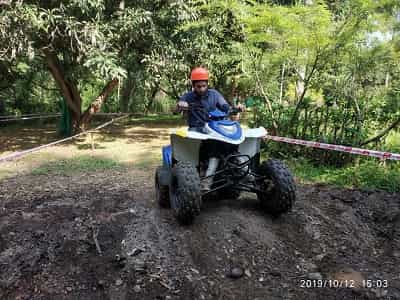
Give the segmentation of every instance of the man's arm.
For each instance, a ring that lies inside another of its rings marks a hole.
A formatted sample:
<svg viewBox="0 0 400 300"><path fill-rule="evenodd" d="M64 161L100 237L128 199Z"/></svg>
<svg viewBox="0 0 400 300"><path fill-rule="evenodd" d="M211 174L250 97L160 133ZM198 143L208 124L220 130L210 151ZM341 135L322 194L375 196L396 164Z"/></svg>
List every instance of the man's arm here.
<svg viewBox="0 0 400 300"><path fill-rule="evenodd" d="M222 111L227 113L229 111L230 107L230 106L221 94L217 91L215 91L217 99L217 107Z"/></svg>
<svg viewBox="0 0 400 300"><path fill-rule="evenodd" d="M186 93L180 97L178 103L177 101L176 109L178 112L183 110L189 106L188 103L188 93Z"/></svg>

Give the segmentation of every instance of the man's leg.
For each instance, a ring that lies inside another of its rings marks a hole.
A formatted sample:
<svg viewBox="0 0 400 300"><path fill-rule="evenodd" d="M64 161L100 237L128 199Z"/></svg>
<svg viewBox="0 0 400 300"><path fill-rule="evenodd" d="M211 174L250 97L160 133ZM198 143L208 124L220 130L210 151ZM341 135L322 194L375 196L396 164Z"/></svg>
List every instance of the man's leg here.
<svg viewBox="0 0 400 300"><path fill-rule="evenodd" d="M220 152L220 142L213 140L203 140L201 148L201 159L208 162L208 165L204 175L209 178L202 179L202 191L209 191L211 188L213 182L214 176L213 176L217 171L220 159L219 160Z"/></svg>
<svg viewBox="0 0 400 300"><path fill-rule="evenodd" d="M205 191L209 191L213 182L214 176L211 175L214 175L218 167L219 161L219 159L215 157L211 157L209 160L208 165L208 167L205 174L205 177L209 177L202 180L202 190Z"/></svg>

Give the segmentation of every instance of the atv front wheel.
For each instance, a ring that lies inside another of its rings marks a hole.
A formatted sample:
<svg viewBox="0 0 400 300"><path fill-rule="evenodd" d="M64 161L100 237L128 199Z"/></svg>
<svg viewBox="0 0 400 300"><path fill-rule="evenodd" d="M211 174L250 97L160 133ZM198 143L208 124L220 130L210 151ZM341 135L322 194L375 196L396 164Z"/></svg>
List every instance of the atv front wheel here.
<svg viewBox="0 0 400 300"><path fill-rule="evenodd" d="M196 169L192 164L185 162L178 162L172 169L170 185L169 189L171 206L175 213L176 218L183 224L189 224L193 222L196 215L200 214L201 202L201 192L199 175Z"/></svg>
<svg viewBox="0 0 400 300"><path fill-rule="evenodd" d="M256 194L260 202L262 209L275 216L278 216L290 210L296 198L295 185L293 177L287 166L280 160L271 159L262 163L261 164L258 169L258 175L266 177L265 179L258 183L260 189L264 191Z"/></svg>
<svg viewBox="0 0 400 300"><path fill-rule="evenodd" d="M170 207L169 192L169 190L168 185L161 185L159 177L163 167L159 167L156 169L155 180L155 186L156 198L157 202L161 207L165 207L166 208Z"/></svg>

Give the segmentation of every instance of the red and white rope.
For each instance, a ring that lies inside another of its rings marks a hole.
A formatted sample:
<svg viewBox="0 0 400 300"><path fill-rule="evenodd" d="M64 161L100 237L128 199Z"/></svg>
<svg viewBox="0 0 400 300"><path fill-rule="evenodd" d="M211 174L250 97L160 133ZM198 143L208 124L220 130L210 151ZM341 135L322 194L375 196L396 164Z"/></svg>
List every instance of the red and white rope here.
<svg viewBox="0 0 400 300"><path fill-rule="evenodd" d="M32 114L16 115L0 116L0 122L18 121L22 120L41 119L59 117L62 115L59 113L55 114ZM129 115L129 113L97 113L93 116L118 116Z"/></svg>
<svg viewBox="0 0 400 300"><path fill-rule="evenodd" d="M2 122L17 121L24 120L39 119L52 118L61 116L61 114L56 114L52 115L48 115L32 116L23 116L19 117L7 118L0 119L0 122Z"/></svg>
<svg viewBox="0 0 400 300"><path fill-rule="evenodd" d="M46 114L41 113L38 113L34 114L28 114L16 115L18 114L10 115L0 115L0 119L10 119L26 117L44 116L45 115L62 115L59 113L44 113Z"/></svg>
<svg viewBox="0 0 400 300"><path fill-rule="evenodd" d="M264 139L272 140L278 142L282 142L310 147L343 152L359 155L362 155L372 157L376 157L385 160L387 159L400 161L400 154L380 151L363 149L347 146L338 145L309 141L302 140L283 137L274 136L266 135Z"/></svg>
<svg viewBox="0 0 400 300"><path fill-rule="evenodd" d="M126 115L121 117L113 119L95 128L90 130L84 131L73 136L69 137L59 140L43 145L33 148L22 151L12 153L8 155L1 157L0 158L0 162L10 161L26 155L30 153L36 152L49 147L52 146L71 140L75 138L86 134L92 132L96 131L105 127L111 124L116 121L120 120L129 116L130 115Z"/></svg>

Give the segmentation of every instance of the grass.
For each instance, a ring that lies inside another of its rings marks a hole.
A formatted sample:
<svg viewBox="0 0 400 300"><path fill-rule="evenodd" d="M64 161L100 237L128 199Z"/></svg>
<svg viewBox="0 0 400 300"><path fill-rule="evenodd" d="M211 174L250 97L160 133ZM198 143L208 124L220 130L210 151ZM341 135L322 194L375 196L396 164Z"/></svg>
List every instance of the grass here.
<svg viewBox="0 0 400 300"><path fill-rule="evenodd" d="M388 162L384 164L378 161L367 160L357 164L346 166L348 167L337 168L325 166L316 166L305 160L288 160L287 162L300 182L307 183L324 183L340 187L368 189L379 190L383 190L391 192L400 192L400 164L395 162Z"/></svg>
<svg viewBox="0 0 400 300"><path fill-rule="evenodd" d="M63 175L71 174L77 172L84 172L82 171L90 172L104 170L114 168L121 166L119 163L111 159L92 156L80 156L67 159L63 159L44 164L32 170L32 175L43 175L47 174L52 173Z"/></svg>
<svg viewBox="0 0 400 300"><path fill-rule="evenodd" d="M69 174L102 170L123 166L129 168L152 169L161 162L161 146L169 144L169 129L178 127L177 116L162 116L162 122L157 122L156 116L135 118L131 121L109 126L93 135L95 149L92 151L90 136L85 136L66 143L60 144L26 156L17 160L0 164L0 179L26 174ZM30 148L55 140L54 131L46 130L35 131L35 128L21 126L20 130L8 133L1 137L6 141L15 140L14 145L21 147L21 141L29 140L29 144L24 149ZM9 152L23 150L4 146L0 151L0 156L5 155Z"/></svg>

